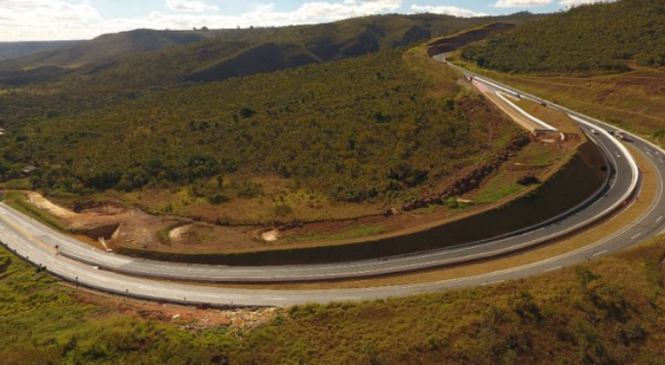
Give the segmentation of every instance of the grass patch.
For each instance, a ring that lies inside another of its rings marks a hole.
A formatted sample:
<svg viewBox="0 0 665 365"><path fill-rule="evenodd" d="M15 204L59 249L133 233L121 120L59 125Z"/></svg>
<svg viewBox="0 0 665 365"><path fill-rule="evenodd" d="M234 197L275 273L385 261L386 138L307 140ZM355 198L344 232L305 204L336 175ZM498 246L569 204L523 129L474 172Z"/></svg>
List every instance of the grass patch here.
<svg viewBox="0 0 665 365"><path fill-rule="evenodd" d="M332 241L352 239L356 238L382 234L387 232L387 228L383 225L377 224L375 225L368 225L356 227L341 232L331 233L310 233L288 236L288 241L291 242L327 241Z"/></svg>
<svg viewBox="0 0 665 365"><path fill-rule="evenodd" d="M10 190L28 190L32 187L30 183L29 178L22 178L20 179L15 179L7 181L2 184L2 188Z"/></svg>
<svg viewBox="0 0 665 365"><path fill-rule="evenodd" d="M512 174L508 174L502 172L488 181L479 194L473 196L473 201L481 204L488 203L492 203L500 200L506 197L517 193L524 189L524 187L514 182L515 178ZM509 181L505 181L505 175L510 175L511 179Z"/></svg>

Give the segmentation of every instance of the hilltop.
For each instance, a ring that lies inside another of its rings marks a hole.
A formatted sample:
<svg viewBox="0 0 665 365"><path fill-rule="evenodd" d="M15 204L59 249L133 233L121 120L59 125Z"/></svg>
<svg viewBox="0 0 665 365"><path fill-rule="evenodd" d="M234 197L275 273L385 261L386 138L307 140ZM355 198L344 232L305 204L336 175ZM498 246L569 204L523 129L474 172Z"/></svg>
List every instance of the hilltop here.
<svg viewBox="0 0 665 365"><path fill-rule="evenodd" d="M486 42L468 47L460 54L463 60L474 62L477 66L502 72L533 73L557 73L603 71L628 71L633 65L654 67L665 66L665 2L657 0L624 0L615 2L578 6L566 12L555 14L543 19L518 26L512 31L491 37Z"/></svg>

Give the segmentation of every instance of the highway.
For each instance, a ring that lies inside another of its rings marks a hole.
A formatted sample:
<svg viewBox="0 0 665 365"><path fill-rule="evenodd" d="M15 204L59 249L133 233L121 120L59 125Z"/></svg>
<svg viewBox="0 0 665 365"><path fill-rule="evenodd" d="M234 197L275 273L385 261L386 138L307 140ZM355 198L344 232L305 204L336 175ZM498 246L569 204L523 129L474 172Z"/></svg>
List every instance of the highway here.
<svg viewBox="0 0 665 365"><path fill-rule="evenodd" d="M547 103L552 107L570 114L588 132L595 127L601 133L588 135L603 149L615 171L607 189L599 198L589 202L579 210L547 225L515 235L458 247L417 254L362 261L317 265L254 267L226 267L159 262L124 257L103 252L49 228L0 203L0 240L12 251L36 265L44 266L48 272L80 285L107 292L160 301L215 306L280 306L311 302L327 303L331 301L364 300L406 295L440 290L490 284L556 270L618 251L654 236L665 229L663 190L663 177L665 173L665 151L633 135L631 144L649 160L658 173L658 185L657 198L647 212L633 223L612 236L575 251L532 264L471 277L421 284L354 289L308 290L275 290L229 289L157 280L153 278L193 281L226 282L278 282L343 279L412 271L502 254L554 239L588 224L604 214L609 214L629 200L635 189L639 187L639 175L628 151L605 131L614 128L556 105ZM473 75L492 88L532 97L492 81ZM56 245L61 253L56 254Z"/></svg>

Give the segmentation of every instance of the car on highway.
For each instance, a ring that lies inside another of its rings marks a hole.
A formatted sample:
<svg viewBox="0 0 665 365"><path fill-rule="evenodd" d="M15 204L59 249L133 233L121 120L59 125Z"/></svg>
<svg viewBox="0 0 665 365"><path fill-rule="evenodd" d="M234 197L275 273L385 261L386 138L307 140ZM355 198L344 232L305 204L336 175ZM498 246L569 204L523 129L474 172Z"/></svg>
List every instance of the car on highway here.
<svg viewBox="0 0 665 365"><path fill-rule="evenodd" d="M596 135L600 133L599 132L597 129L591 129L591 133Z"/></svg>

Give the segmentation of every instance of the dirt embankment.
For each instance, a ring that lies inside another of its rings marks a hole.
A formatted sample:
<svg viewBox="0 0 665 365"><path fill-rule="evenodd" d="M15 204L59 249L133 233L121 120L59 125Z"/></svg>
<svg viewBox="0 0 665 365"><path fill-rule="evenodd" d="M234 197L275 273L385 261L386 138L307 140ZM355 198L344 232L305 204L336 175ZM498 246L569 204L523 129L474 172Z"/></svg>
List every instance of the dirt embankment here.
<svg viewBox="0 0 665 365"><path fill-rule="evenodd" d="M473 30L454 36L435 40L429 43L428 53L430 57L438 54L451 52L471 43L480 41L487 38L493 34L512 29L516 25L512 24L500 23L495 23L482 28Z"/></svg>
<svg viewBox="0 0 665 365"><path fill-rule="evenodd" d="M106 245L116 251L121 247L127 247L143 249L159 247L166 248L173 246L187 248L204 242L213 241L230 249L242 249L256 237L256 227L224 227L179 217L157 216L148 214L136 207L127 207L120 204L107 204L77 212L55 204L47 198L36 192L24 192L26 198L31 204L55 217L69 233L88 237L94 240L104 239Z"/></svg>

